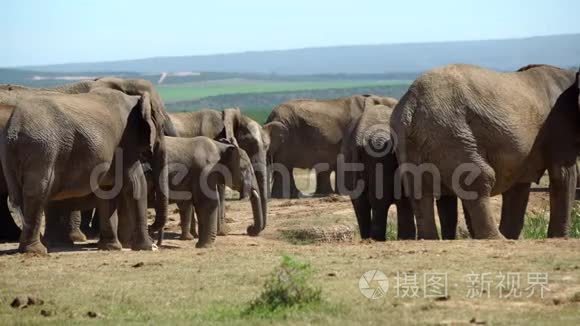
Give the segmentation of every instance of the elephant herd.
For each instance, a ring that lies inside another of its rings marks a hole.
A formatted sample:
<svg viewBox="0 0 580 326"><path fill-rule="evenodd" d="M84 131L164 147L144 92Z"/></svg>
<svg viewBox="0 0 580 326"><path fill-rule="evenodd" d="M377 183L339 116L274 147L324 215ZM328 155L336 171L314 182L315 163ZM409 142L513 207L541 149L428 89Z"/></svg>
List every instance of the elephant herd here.
<svg viewBox="0 0 580 326"><path fill-rule="evenodd" d="M62 245L85 239L81 225L86 233L98 225L98 249L119 251L123 246L137 250L152 250L154 246L150 234L158 231L161 242L169 201L177 203L181 211L182 239L192 239L192 228L199 239L196 247L207 247L213 244L217 234L227 232L224 222L224 189L229 186L249 196L255 222L248 227L248 235L257 236L265 227L267 210L266 171L267 142L259 124L241 114L238 109L229 109L222 112L208 110L192 113L168 114L158 93L150 82L143 80L127 80L116 78L101 78L50 89L36 89L10 85L0 85L0 120L2 131L0 139L0 158L2 162L0 229L0 240L20 240L19 252L46 253L46 245ZM18 214L12 215L6 202L7 196L23 218L21 231L14 219L18 219ZM155 221L150 227L147 223L147 209L150 205L156 210ZM42 233L42 215L47 225ZM194 211L198 222L196 227Z"/></svg>
<svg viewBox="0 0 580 326"><path fill-rule="evenodd" d="M99 249L117 250L127 246L135 250L152 250L155 246L150 236L157 231L160 244L170 201L178 204L181 220L181 240L199 238L196 247L211 247L218 234L225 234L225 186L231 187L250 199L254 220L246 232L255 237L266 227L269 198L300 197L292 171L296 167L316 170L316 196L335 192L350 196L362 238L386 241L387 211L393 203L397 208L398 239L439 239L434 211L437 206L443 239L455 239L458 201L463 204L466 223L473 238L484 239L518 238L522 228L531 185L547 171L550 183L550 208L549 237L567 237L577 178L576 162L580 141L579 80L576 72L546 65L530 65L513 72L496 72L472 65L449 65L426 72L415 81L401 100L371 95L360 95L330 100L293 100L275 107L263 127L237 109L207 110L185 113L168 113L154 85L146 81L106 77L43 90L0 84L0 160L0 240L20 240L20 252L46 253L45 245L70 244L97 228ZM497 227L490 208L490 197L500 194L503 198L500 223ZM23 217L21 232L8 208L7 198ZM155 208L155 222L149 227L147 223L147 207ZM335 188L331 182L331 173L336 175ZM42 215L47 225L42 233Z"/></svg>
<svg viewBox="0 0 580 326"><path fill-rule="evenodd" d="M531 185L548 172L550 185L550 216L548 237L564 237L568 235L572 207L575 197L577 181L576 161L580 142L580 121L578 73L548 65L530 65L513 72L497 72L470 65L456 64L433 69L416 79L401 100L368 96L319 101L298 100L285 103L274 109L265 126L271 138L269 155L273 172L272 197L300 197L291 172L286 174L287 183L278 169L313 168L317 173L316 193L323 194L333 191L328 180L331 172L336 172L336 192L350 195L362 238L385 240L388 206L397 205L399 239L439 239L434 212L436 206L439 212L441 234L444 239L452 239L456 236L458 199L462 203L469 232L474 239L518 239L522 229ZM499 194L503 197L500 225L496 225L490 207L490 198Z"/></svg>

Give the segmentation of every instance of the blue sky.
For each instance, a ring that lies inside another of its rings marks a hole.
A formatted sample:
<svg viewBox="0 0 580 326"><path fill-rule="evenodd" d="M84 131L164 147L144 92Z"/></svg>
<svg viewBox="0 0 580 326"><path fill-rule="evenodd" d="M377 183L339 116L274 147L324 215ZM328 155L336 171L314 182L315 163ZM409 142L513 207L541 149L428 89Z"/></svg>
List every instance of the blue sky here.
<svg viewBox="0 0 580 326"><path fill-rule="evenodd" d="M580 0L484 0L480 1L460 0L411 1L363 0L352 1L300 0L285 1L263 0L230 1L120 0L71 1L67 0L3 0L0 5L0 66L10 66L131 59L159 56L191 55L338 45L419 42L507 38L580 32Z"/></svg>

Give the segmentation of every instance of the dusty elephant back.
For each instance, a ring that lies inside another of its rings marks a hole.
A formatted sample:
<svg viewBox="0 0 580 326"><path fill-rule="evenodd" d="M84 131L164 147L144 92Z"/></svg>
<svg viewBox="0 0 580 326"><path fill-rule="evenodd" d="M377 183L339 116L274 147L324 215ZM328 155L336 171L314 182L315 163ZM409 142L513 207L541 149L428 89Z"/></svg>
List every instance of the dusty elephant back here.
<svg viewBox="0 0 580 326"><path fill-rule="evenodd" d="M347 127L354 117L360 116L360 108L352 106L349 98L340 98L342 99L324 100L295 100L287 102L275 108L269 116L266 122L279 121L283 123L291 129L294 128L301 129L301 132L310 133L310 136L319 136L318 133L322 133L319 135L331 141L339 141L342 135L343 129Z"/></svg>
<svg viewBox="0 0 580 326"><path fill-rule="evenodd" d="M300 168L310 168L315 164L324 162L335 164L337 156L340 150L340 146L344 133L353 119L360 116L360 109L351 107L351 102L349 98L344 98L333 100L296 100L287 102L274 109L268 118L267 123L276 121L282 123L289 131L283 145L274 153L274 161Z"/></svg>
<svg viewBox="0 0 580 326"><path fill-rule="evenodd" d="M432 162L442 167L441 172L444 179L451 179L450 173L463 156L475 154L482 158L494 171L496 181L494 193L501 192L516 180L523 177L527 173L537 173L534 166L524 166L524 162L537 154L534 147L538 133L557 99L564 89L573 83L574 73L547 65L519 72L501 73L469 65L450 65L427 72L414 82L394 110L391 122L394 131L401 140L397 154L402 161L417 164Z"/></svg>
<svg viewBox="0 0 580 326"><path fill-rule="evenodd" d="M222 113L215 110L208 109L204 109L193 112L170 113L169 116L177 132L180 137L192 137L203 136L211 138L216 138L221 133L224 128Z"/></svg>
<svg viewBox="0 0 580 326"><path fill-rule="evenodd" d="M2 154L11 157L11 165L8 172L20 178L18 170L41 171L46 164L54 164L57 168L51 178L45 181L51 183L52 192L57 196L61 189L67 189L67 196L74 197L90 193L90 188L86 188L91 183L87 179L94 167L85 163L93 161L95 165L102 162L111 162L116 148L121 140L126 119L119 111L120 106L130 109L137 104L138 99L116 91L108 91L106 95L96 94L64 95L65 94L41 95L21 99L15 108L4 130L5 148ZM83 148L82 157L75 155L79 148ZM36 155L42 155L43 160L39 161Z"/></svg>
<svg viewBox="0 0 580 326"><path fill-rule="evenodd" d="M166 137L167 155L167 160L169 164L182 164L190 169L198 169L200 170L209 165L214 165L220 160L219 151L216 145L216 142L209 138L204 136L199 136L191 138L181 137Z"/></svg>

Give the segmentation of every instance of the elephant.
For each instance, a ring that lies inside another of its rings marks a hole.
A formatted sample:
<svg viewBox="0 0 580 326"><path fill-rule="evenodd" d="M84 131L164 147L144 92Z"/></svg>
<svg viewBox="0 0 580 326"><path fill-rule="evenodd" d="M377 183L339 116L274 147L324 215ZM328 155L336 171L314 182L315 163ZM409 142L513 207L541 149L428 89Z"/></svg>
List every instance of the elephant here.
<svg viewBox="0 0 580 326"><path fill-rule="evenodd" d="M51 201L82 197L99 190L97 204L101 226L101 232L98 245L100 249L117 250L121 249L116 230L116 209L118 204L127 206L126 214L135 216L136 224L132 250L152 250L153 246L147 232L147 210L146 186L140 160L145 157L153 165L165 165L166 159L164 140L164 113L152 107L149 93L135 96L104 86L92 88L87 92L76 94L64 94L56 92L41 92L19 96L13 103L13 111L0 137L0 157L11 202L22 210L24 219L23 230L20 239L19 251L31 253L46 253L48 249L40 242L40 228L43 208ZM159 168L159 180L167 180L166 168ZM168 209L165 195L165 204L161 206ZM159 189L168 185L160 183Z"/></svg>
<svg viewBox="0 0 580 326"><path fill-rule="evenodd" d="M391 136L390 127L390 117L397 100L392 98L393 106L379 105L368 105L358 119L354 120L349 127L341 146L342 161L339 157L337 176L337 188L345 187L340 193L349 193L357 219L362 239L372 238L377 241L386 241L387 213L390 206L395 203L397 210L397 217L398 239L402 240L415 239L416 231L413 212L409 198L405 195L401 188L397 188L397 176L398 162L395 154L396 138ZM445 239L455 239L457 224L457 205L455 196L443 196L437 200L442 236ZM357 170L353 165L348 169L341 168L341 162L348 164L362 164ZM363 186L357 190L357 185Z"/></svg>
<svg viewBox="0 0 580 326"><path fill-rule="evenodd" d="M550 219L547 237L563 237L567 235L570 215L576 187L576 167L578 128L580 122L578 73L547 65L529 65L515 72L497 72L471 65L459 65L442 66L425 73L414 82L395 108L391 118L391 125L399 140L396 152L407 193L412 198L419 239L438 239L433 216L433 198L446 190L461 198L469 217L473 234L476 239L501 239L509 226L523 225L523 213L505 217L498 228L491 215L490 197L499 194L513 196L502 209L521 211L527 202L526 190L531 182L537 182L547 169L550 181ZM431 178L421 172L429 171Z"/></svg>
<svg viewBox="0 0 580 326"><path fill-rule="evenodd" d="M258 185L259 193L261 200L263 219L262 227L266 227L267 221L268 203L267 166L266 155L270 143L270 139L257 122L246 116L242 115L241 111L237 108L229 108L221 112L207 109L194 112L172 113L168 115L179 137L191 137L204 136L215 140L223 138L235 143L246 152L251 161ZM222 210L220 217L218 234L223 234L227 233L224 220L224 213ZM220 185L220 197L223 206L225 188Z"/></svg>
<svg viewBox="0 0 580 326"><path fill-rule="evenodd" d="M292 172L294 168L313 168L316 172L316 195L327 195L334 192L331 185L330 177L332 172L336 170L336 162L344 134L352 121L360 116L366 105L371 104L384 104L388 106L393 104L393 98L383 98L371 95L358 95L349 97L327 100L294 100L281 104L272 111L263 127L270 139L270 146L268 155L271 166L273 182L271 194L271 198L297 198L302 195L297 188Z"/></svg>
<svg viewBox="0 0 580 326"><path fill-rule="evenodd" d="M397 209L398 239L415 239L415 231L414 216L409 199L404 196L396 198L395 193L395 173L398 165L394 150L394 141L390 136L390 130L389 123L392 107L381 105L368 105L358 119L353 121L344 136L337 168L337 180L336 184L341 193L349 192L359 227L361 238L366 239L371 238L377 241L386 241L387 213L390 206L395 203ZM342 162L349 164L361 164L360 168L356 169L353 165L349 170Z"/></svg>
<svg viewBox="0 0 580 326"><path fill-rule="evenodd" d="M254 221L252 225L248 226L247 231L250 236L257 236L263 229L264 220L258 182L253 169L252 163L246 152L236 144L225 140L216 141L204 136L190 138L166 137L168 168L171 177L169 187L170 191L169 198L179 206L181 221L181 239L185 240L194 239L189 230L195 230L195 220L192 213L194 206L198 217L199 231L199 238L196 248L202 248L211 247L215 241L220 211L224 209L219 188L227 186L242 193L249 193L253 213ZM163 225L157 225L157 221L152 227L153 231L162 230Z"/></svg>
<svg viewBox="0 0 580 326"><path fill-rule="evenodd" d="M55 92L67 94L79 94L86 93L96 88L106 88L118 90L129 95L143 96L145 93L149 94L150 104L153 110L163 116L163 134L176 137L176 132L168 116L163 103L159 94L151 82L140 79L124 79L113 77L104 77L93 80L86 80L53 88L43 88L37 89L14 85L0 85L0 103L11 103L23 96L32 96L39 94L51 94ZM46 236L54 242L58 239L63 240L61 244L73 241L82 241L86 239L84 233L88 233L92 236L98 233L98 218L93 219L91 228L89 227L92 214L92 209L82 212L83 222L79 221L80 216L79 212L68 212L63 207L63 203L59 203L58 212L67 216L52 216L48 219ZM162 170L165 164L163 160L164 155L164 139L160 138L151 157L155 175L162 184L166 183ZM156 198L155 207L159 216L166 215L167 209L167 200L161 192ZM7 210L1 209L0 214L0 223L9 224L14 224ZM18 239L20 230L12 228L10 240ZM51 222L59 218L63 223L64 228L60 227L51 227L58 225ZM0 113L0 125L3 127L8 118ZM8 194L1 189L3 179L0 183L0 199ZM51 232L61 232L65 230L69 232L68 236L61 234L51 234ZM83 232L79 229L80 224L84 225ZM165 185L162 190L166 189ZM83 207L87 205L83 203Z"/></svg>

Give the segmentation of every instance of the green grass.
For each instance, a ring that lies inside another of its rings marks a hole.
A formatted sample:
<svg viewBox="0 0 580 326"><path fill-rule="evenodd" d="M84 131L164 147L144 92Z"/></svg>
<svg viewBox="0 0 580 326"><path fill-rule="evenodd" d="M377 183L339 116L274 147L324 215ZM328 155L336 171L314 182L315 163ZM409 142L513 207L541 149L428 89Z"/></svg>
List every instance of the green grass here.
<svg viewBox="0 0 580 326"><path fill-rule="evenodd" d="M548 211L543 211L545 212L527 214L522 232L522 237L525 239L545 239L547 235L549 223ZM573 207L571 216L571 220L569 234L569 238L580 238L580 204L576 203Z"/></svg>
<svg viewBox="0 0 580 326"><path fill-rule="evenodd" d="M544 239L547 237L548 223L548 219L545 212L537 213L527 214L524 222L524 226L522 232L522 237L525 239Z"/></svg>
<svg viewBox="0 0 580 326"><path fill-rule="evenodd" d="M247 109L243 111L244 115L248 116L249 117L255 121L263 125L266 121L272 110L272 108L256 109L251 108L253 109Z"/></svg>
<svg viewBox="0 0 580 326"><path fill-rule="evenodd" d="M336 315L342 310L339 305L326 303L322 298L322 292L319 287L312 285L313 270L311 264L283 254L281 264L271 272L264 283L262 292L253 300L246 305L228 306L213 306L208 310L201 313L198 317L201 320L221 322L232 322L242 320L247 321L270 320L284 320L311 314L318 314L322 313Z"/></svg>
<svg viewBox="0 0 580 326"><path fill-rule="evenodd" d="M310 263L300 261L290 256L284 255L280 266L271 273L265 282L264 287L260 295L250 303L245 313L250 314L267 315L280 310L291 308L296 308L301 309L313 305L317 305L322 303L321 289L311 284L313 272Z"/></svg>
<svg viewBox="0 0 580 326"><path fill-rule="evenodd" d="M261 93L291 91L333 89L337 89L359 87L370 87L400 85L408 85L411 81L399 80L377 81L335 81L313 82L283 82L261 81L228 81L208 83L198 83L185 85L171 86L159 86L158 89L164 101L171 102L193 100L211 96L231 94L240 94Z"/></svg>

